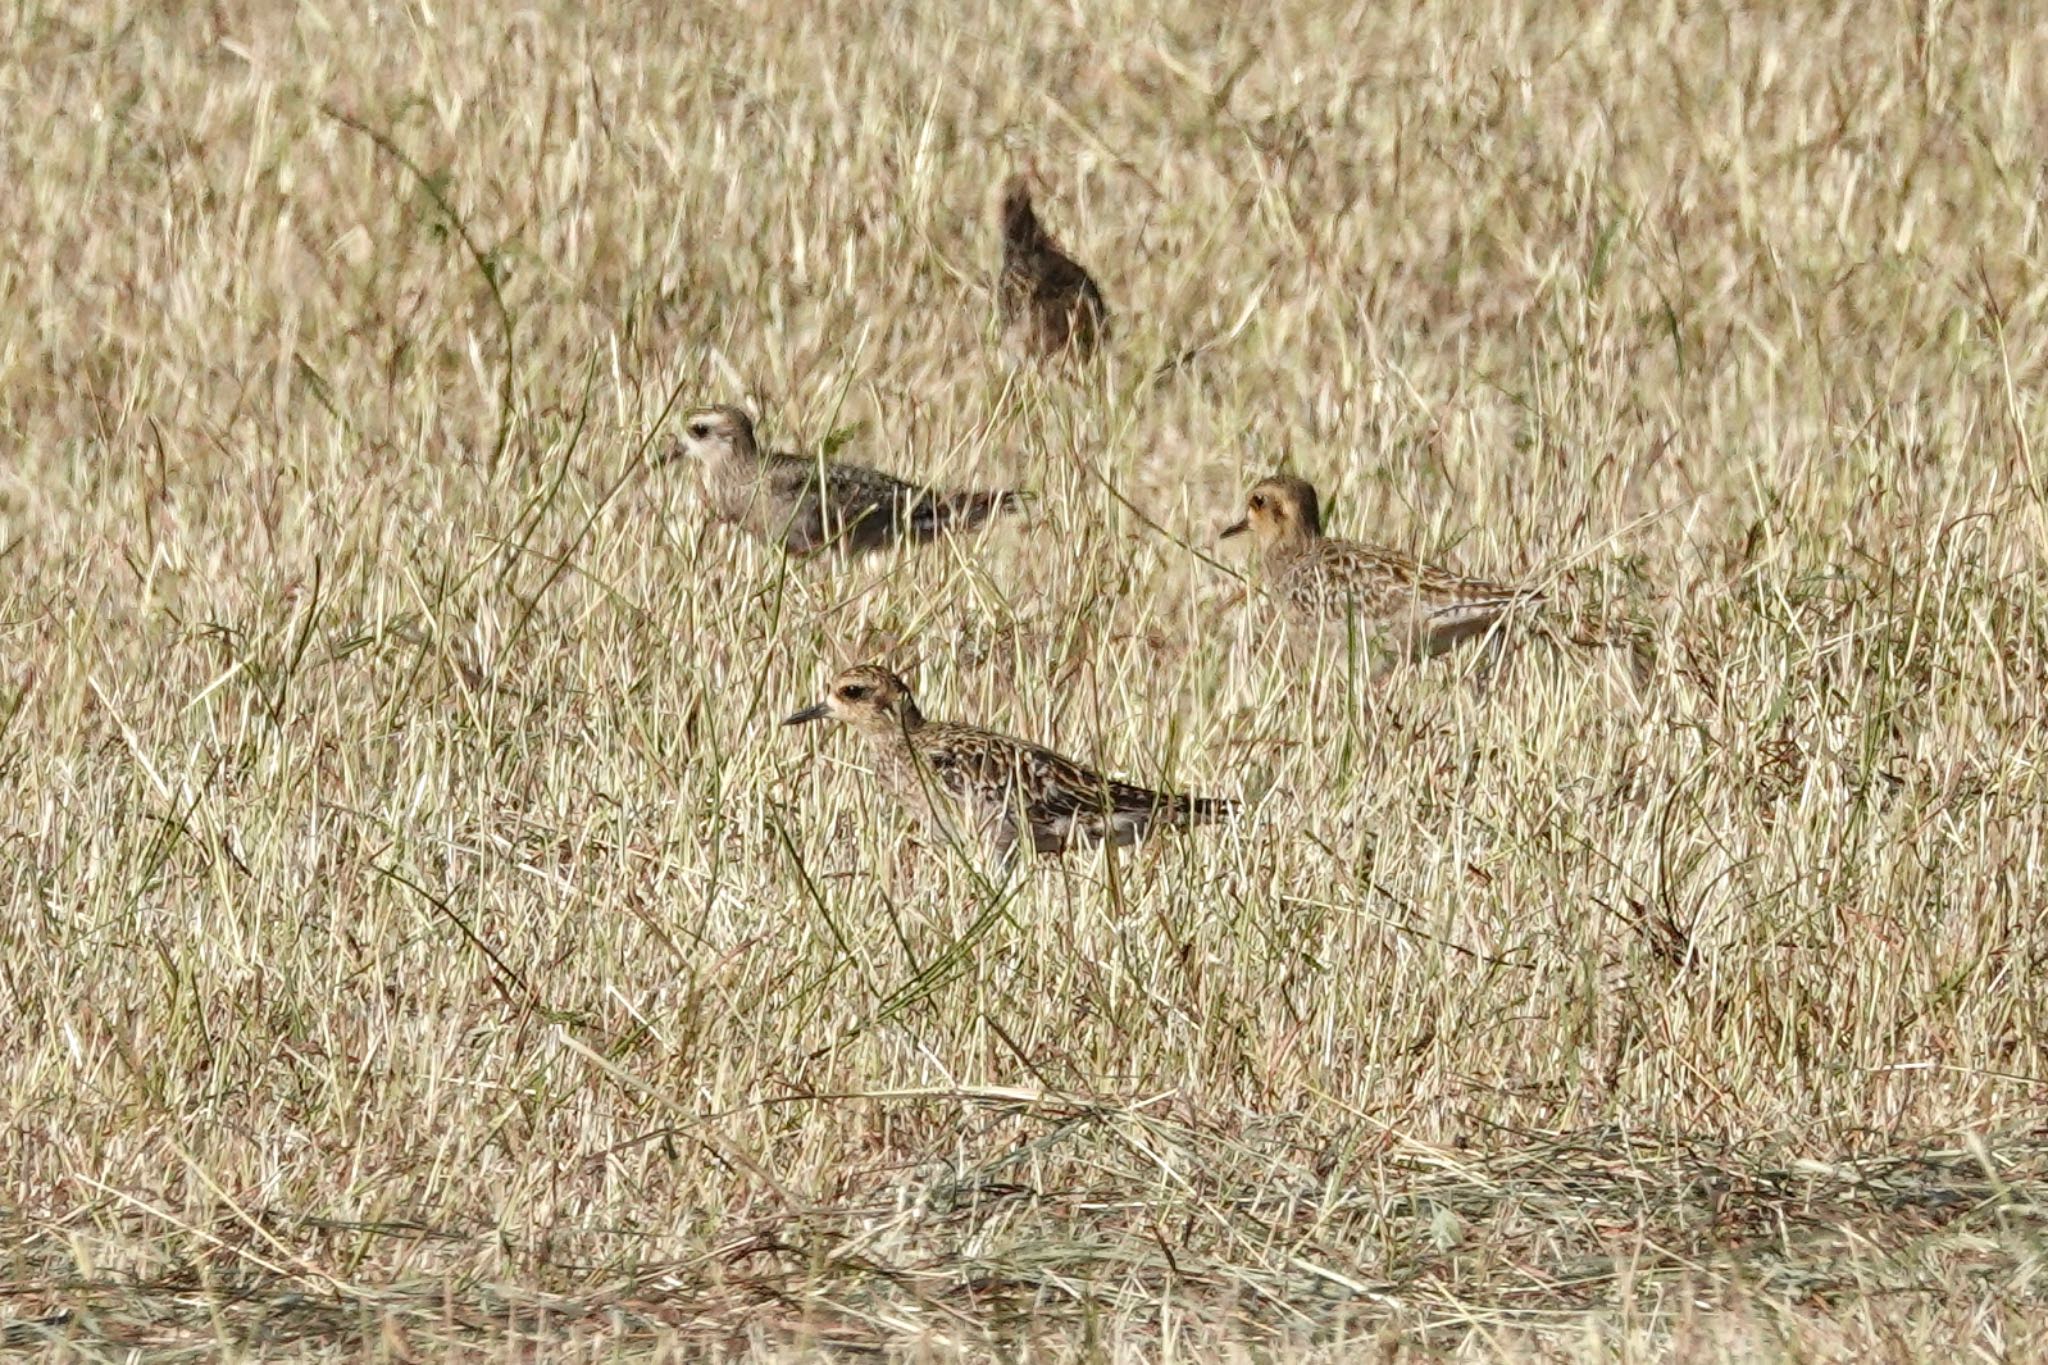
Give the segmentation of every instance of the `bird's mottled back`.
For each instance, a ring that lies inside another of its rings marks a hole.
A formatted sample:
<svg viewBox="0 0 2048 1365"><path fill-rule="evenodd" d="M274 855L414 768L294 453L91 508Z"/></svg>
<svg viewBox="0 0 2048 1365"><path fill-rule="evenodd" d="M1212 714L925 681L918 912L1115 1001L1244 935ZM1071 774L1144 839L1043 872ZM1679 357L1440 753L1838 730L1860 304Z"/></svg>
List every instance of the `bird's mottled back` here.
<svg viewBox="0 0 2048 1365"><path fill-rule="evenodd" d="M1108 335L1108 310L1095 280L1070 256L1062 251L1042 226L1033 206L1028 178L1017 175L1005 183L999 211L1004 257L998 288L999 308L1006 344L1041 359L1070 351L1085 360Z"/></svg>
<svg viewBox="0 0 2048 1365"><path fill-rule="evenodd" d="M1258 549L1266 591L1300 624L1361 629L1401 657L1436 654L1487 631L1512 608L1542 600L1538 592L1461 575L1390 548L1328 537L1323 533L1319 498L1312 484L1293 476L1275 476L1260 480L1247 495L1246 517L1224 531L1226 537L1249 533Z"/></svg>

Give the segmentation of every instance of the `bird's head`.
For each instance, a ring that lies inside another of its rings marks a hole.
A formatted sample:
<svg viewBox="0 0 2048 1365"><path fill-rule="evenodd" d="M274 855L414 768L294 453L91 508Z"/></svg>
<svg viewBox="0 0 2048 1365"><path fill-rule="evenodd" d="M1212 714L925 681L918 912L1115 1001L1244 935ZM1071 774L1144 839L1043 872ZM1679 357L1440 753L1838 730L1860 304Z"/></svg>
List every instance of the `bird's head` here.
<svg viewBox="0 0 2048 1365"><path fill-rule="evenodd" d="M1224 539L1250 532L1261 550L1308 544L1322 535L1318 495L1313 486L1304 480L1290 476L1274 476L1258 481L1247 495L1245 517L1222 532Z"/></svg>
<svg viewBox="0 0 2048 1365"><path fill-rule="evenodd" d="M914 728L923 722L908 684L893 673L877 665L860 665L841 672L830 685L825 700L789 716L783 723L791 726L821 720L836 720L868 733L889 733Z"/></svg>

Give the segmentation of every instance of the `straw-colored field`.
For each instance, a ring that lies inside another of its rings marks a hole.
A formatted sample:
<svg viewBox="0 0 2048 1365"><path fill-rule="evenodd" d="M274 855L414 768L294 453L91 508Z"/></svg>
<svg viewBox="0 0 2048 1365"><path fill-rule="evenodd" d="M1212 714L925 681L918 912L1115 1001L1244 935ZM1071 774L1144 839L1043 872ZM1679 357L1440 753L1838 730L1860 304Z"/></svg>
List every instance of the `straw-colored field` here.
<svg viewBox="0 0 2048 1365"><path fill-rule="evenodd" d="M2048 37L2024 5L1837 3L1729 18L1618 4L1066 5L62 4L25 0L0 29L0 1342L59 1355L610 1358L666 1353L1084 1358L2037 1359L2048 1357L2048 990L2043 219ZM1241 821L1142 850L1041 860L1007 889L882 799L845 729L778 727L843 665L875 657L909 675L927 712L1042 740L1138 781L1246 799ZM1276 467L1318 482L1334 529L1554 592L1570 612L1646 630L1649 668L1533 640L1482 697L1459 656L1366 684L1346 658L1290 656L1217 532ZM948 482L1036 489L1031 516L919 551L795 562L702 517L688 466L649 467L694 403L744 403L772 442ZM1099 276L1117 322L1110 355L1077 373L1013 369L994 344L995 186L1035 162L1049 226Z"/></svg>

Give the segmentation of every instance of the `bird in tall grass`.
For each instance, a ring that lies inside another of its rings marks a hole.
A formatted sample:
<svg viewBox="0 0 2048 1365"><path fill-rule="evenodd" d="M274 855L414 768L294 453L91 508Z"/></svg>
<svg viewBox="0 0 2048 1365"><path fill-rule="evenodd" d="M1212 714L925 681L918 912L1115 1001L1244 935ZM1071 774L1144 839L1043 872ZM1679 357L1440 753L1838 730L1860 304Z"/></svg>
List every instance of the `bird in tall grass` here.
<svg viewBox="0 0 2048 1365"><path fill-rule="evenodd" d="M1501 626L1510 613L1542 604L1543 592L1462 575L1388 548L1325 536L1317 492L1308 481L1286 475L1261 479L1248 493L1245 517L1222 532L1225 538L1251 534L1259 556L1263 590L1296 625L1353 632L1382 655L1381 665L1439 655L1467 641L1490 636L1498 647Z"/></svg>
<svg viewBox="0 0 2048 1365"><path fill-rule="evenodd" d="M1109 315L1100 290L1088 272L1060 248L1043 227L1034 209L1028 177L1017 175L1005 182L999 213L1004 259L998 286L999 313L1005 344L1032 358L1049 358L1069 353L1085 361L1109 335Z"/></svg>
<svg viewBox="0 0 2048 1365"><path fill-rule="evenodd" d="M697 464L705 503L715 518L733 523L759 538L799 555L827 548L858 553L977 528L998 513L1021 508L1030 495L1012 490L976 491L945 490L914 484L867 466L761 449L750 416L735 406L714 406L697 409L685 418L680 439L662 462L688 457Z"/></svg>
<svg viewBox="0 0 2048 1365"><path fill-rule="evenodd" d="M882 786L891 796L938 829L981 841L1005 866L1022 846L1040 853L1060 852L1075 844L1131 845L1161 831L1214 823L1235 814L1236 803L1223 799L1163 793L1106 777L1047 748L970 725L925 719L905 681L882 667L864 665L843 671L832 681L825 700L787 717L786 726L828 719L848 724L868 741Z"/></svg>

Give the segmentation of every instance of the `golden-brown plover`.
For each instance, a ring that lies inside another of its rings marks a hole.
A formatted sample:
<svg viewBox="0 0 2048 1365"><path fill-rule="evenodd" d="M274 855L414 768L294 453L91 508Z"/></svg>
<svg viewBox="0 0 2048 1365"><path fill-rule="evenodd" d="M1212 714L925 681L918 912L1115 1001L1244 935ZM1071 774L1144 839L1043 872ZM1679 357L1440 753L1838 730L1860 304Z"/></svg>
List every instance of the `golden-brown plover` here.
<svg viewBox="0 0 2048 1365"><path fill-rule="evenodd" d="M1317 492L1307 481L1286 475L1263 479L1249 492L1245 517L1221 533L1226 538L1250 532L1259 549L1264 590L1294 622L1322 629L1350 630L1393 660L1430 657L1493 631L1510 612L1542 603L1542 592L1468 577L1419 561L1396 550L1324 536Z"/></svg>
<svg viewBox="0 0 2048 1365"><path fill-rule="evenodd" d="M878 777L891 795L930 823L984 842L1005 864L1026 841L1037 853L1059 852L1076 843L1132 844L1168 828L1185 828L1225 819L1236 811L1234 801L1157 792L1108 778L1041 746L972 726L925 720L905 682L884 668L863 664L840 673L831 684L826 700L786 718L786 726L830 718L847 723L866 738L877 758Z"/></svg>
<svg viewBox="0 0 2048 1365"><path fill-rule="evenodd" d="M807 553L829 546L856 553L904 542L923 542L946 533L974 529L999 512L1020 508L1030 495L1012 490L952 491L915 485L866 466L762 450L749 415L734 406L715 406L693 410L684 421L682 437L661 462L687 457L697 461L705 501L712 514L792 553Z"/></svg>
<svg viewBox="0 0 2048 1365"><path fill-rule="evenodd" d="M1006 344L1031 357L1053 357L1068 350L1085 360L1109 334L1108 311L1098 287L1085 269L1058 247L1034 213L1028 178L1019 174L1006 181L999 211L1004 253L998 288L999 312Z"/></svg>

